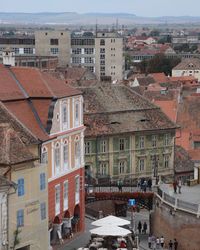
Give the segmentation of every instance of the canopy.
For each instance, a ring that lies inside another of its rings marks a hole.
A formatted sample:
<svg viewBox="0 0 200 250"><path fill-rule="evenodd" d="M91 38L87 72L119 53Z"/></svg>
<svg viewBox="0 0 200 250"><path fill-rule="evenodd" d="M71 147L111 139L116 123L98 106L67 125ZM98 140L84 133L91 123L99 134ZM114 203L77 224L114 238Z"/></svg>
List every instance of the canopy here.
<svg viewBox="0 0 200 250"><path fill-rule="evenodd" d="M93 222L92 221L92 225L99 226L106 226L111 225L120 226L129 225L130 223L130 221L122 219L118 217L110 215L110 216L105 217L101 219L97 220Z"/></svg>
<svg viewBox="0 0 200 250"><path fill-rule="evenodd" d="M131 232L131 231L117 226L111 225L109 226L100 227L90 230L91 234L93 234L101 236L126 236L132 233Z"/></svg>

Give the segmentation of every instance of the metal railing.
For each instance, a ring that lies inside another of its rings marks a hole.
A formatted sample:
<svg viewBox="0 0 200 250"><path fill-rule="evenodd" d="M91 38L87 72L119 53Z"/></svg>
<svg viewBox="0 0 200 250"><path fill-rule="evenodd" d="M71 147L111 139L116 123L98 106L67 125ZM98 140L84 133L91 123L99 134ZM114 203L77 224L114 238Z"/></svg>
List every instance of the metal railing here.
<svg viewBox="0 0 200 250"><path fill-rule="evenodd" d="M200 216L200 204L191 203L186 201L184 201L178 198L171 196L163 191L162 189L158 187L156 195L160 200L173 208L175 209L173 210L180 210L197 215L198 219Z"/></svg>

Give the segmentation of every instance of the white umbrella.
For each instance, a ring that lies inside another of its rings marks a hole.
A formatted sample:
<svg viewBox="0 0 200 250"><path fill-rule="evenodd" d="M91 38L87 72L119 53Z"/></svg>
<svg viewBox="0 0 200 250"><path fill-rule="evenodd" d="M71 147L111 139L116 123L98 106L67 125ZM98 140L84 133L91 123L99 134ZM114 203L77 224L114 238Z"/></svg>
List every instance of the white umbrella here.
<svg viewBox="0 0 200 250"><path fill-rule="evenodd" d="M93 234L101 236L126 236L132 233L131 232L131 231L117 226L111 225L109 226L100 227L90 230L91 234Z"/></svg>
<svg viewBox="0 0 200 250"><path fill-rule="evenodd" d="M119 218L115 216L110 215L110 216L105 217L101 219L95 221L91 223L92 225L97 226L107 226L111 225L120 226L129 225L130 223L130 221Z"/></svg>

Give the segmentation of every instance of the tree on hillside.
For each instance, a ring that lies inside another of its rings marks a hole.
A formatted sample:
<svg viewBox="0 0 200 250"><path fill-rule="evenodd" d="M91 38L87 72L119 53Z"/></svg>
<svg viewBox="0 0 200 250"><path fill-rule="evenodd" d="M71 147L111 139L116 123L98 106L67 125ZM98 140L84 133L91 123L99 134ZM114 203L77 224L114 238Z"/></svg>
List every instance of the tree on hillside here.
<svg viewBox="0 0 200 250"><path fill-rule="evenodd" d="M142 62L138 64L139 70L140 68L141 73L149 74L150 73L156 73L163 72L167 75L171 75L171 72L174 67L179 63L180 63L180 59L178 58L168 58L163 54L156 54L155 57L147 61L142 61Z"/></svg>

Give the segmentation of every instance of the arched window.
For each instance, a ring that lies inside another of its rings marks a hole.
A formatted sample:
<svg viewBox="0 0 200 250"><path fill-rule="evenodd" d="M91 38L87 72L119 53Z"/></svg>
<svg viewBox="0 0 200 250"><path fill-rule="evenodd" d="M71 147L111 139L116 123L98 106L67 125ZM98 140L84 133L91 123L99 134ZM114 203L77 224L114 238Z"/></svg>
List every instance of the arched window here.
<svg viewBox="0 0 200 250"><path fill-rule="evenodd" d="M46 164L48 163L48 151L46 147L44 147L42 148L41 159L41 163Z"/></svg>
<svg viewBox="0 0 200 250"><path fill-rule="evenodd" d="M68 146L68 142L66 139L63 144L63 162L64 170L67 170L69 167L69 153Z"/></svg>
<svg viewBox="0 0 200 250"><path fill-rule="evenodd" d="M80 138L77 136L75 139L75 167L80 167L81 159L81 147Z"/></svg>
<svg viewBox="0 0 200 250"><path fill-rule="evenodd" d="M54 161L55 171L57 175L60 171L60 144L58 143L56 143L54 150Z"/></svg>
<svg viewBox="0 0 200 250"><path fill-rule="evenodd" d="M68 107L66 102L63 102L62 105L62 129L65 130L68 128L68 111L67 107Z"/></svg>

